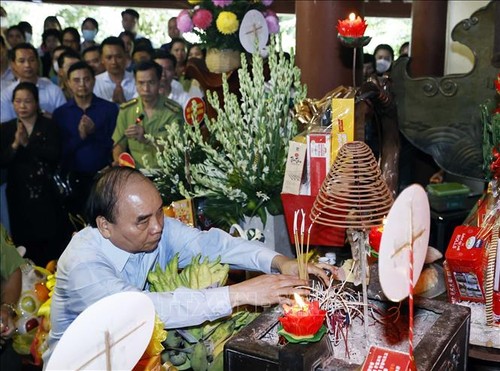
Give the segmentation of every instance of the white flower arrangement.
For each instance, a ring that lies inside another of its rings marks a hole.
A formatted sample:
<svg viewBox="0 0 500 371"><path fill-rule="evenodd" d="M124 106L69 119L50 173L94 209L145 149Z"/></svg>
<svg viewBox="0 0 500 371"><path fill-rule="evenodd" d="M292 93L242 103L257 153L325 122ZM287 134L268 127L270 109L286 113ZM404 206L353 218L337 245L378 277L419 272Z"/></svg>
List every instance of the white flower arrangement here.
<svg viewBox="0 0 500 371"><path fill-rule="evenodd" d="M226 75L223 76L223 94L224 102L222 106L216 93L207 92L208 101L218 114L214 119L204 118L210 135L209 140L203 137L200 127L195 124L191 130L187 129L182 133L173 129L166 138L157 140L158 145L164 149L158 153L158 163L162 172L160 182L171 181L174 192L178 191L185 197L206 197L205 212L216 224L229 226L245 216L259 215L265 225L266 219L266 208L272 216L282 212L280 196L284 175L289 142L297 133L297 124L291 108L306 97L306 87L300 83L300 69L294 65L294 56L289 57L272 41L268 58L269 78L266 82L264 59L259 55L253 55L251 67L242 55L242 66L238 71L240 86L240 97L229 91ZM189 164L183 160L189 155ZM183 175L179 174L185 165Z"/></svg>

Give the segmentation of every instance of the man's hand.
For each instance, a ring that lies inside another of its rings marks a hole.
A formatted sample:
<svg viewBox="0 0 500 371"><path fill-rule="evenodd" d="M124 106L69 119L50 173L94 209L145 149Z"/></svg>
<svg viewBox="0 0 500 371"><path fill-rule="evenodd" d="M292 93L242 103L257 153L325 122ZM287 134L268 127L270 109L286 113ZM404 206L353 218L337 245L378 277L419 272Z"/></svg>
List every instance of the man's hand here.
<svg viewBox="0 0 500 371"><path fill-rule="evenodd" d="M95 130L95 125L92 119L88 116L84 114L80 120L78 128L79 134L82 140L86 139L88 135L92 134Z"/></svg>
<svg viewBox="0 0 500 371"><path fill-rule="evenodd" d="M112 101L119 104L124 103L126 100L124 94L123 87L122 89L121 83L117 83L113 92Z"/></svg>
<svg viewBox="0 0 500 371"><path fill-rule="evenodd" d="M309 274L313 274L321 279L325 285L329 285L330 279L324 270L329 271L334 279L341 280L343 275L343 271L339 268L328 264L322 263L309 263L307 266L307 270ZM280 273L289 275L293 275L298 277L299 273L298 265L296 259L288 258L282 255L277 255L272 262L272 268L277 269Z"/></svg>
<svg viewBox="0 0 500 371"><path fill-rule="evenodd" d="M248 304L253 305L262 306L285 303L292 306L292 297L294 292L305 297L309 294L308 290L295 288L298 286L304 286L308 284L307 281L301 280L296 276L282 275L262 275L255 278L247 280L243 282L229 286L229 293L232 307Z"/></svg>
<svg viewBox="0 0 500 371"><path fill-rule="evenodd" d="M147 140L144 136L145 131L144 130L143 126L137 124L133 124L128 127L124 132L125 136L131 139L134 139L142 143L146 143L148 141Z"/></svg>

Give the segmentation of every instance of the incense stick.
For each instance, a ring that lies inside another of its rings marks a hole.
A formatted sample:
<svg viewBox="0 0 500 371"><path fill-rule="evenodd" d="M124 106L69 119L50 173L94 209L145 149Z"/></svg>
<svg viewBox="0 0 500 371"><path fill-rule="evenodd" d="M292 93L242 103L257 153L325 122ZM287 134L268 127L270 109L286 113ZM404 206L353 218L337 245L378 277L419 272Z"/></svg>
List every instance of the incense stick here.
<svg viewBox="0 0 500 371"><path fill-rule="evenodd" d="M308 261L309 252L310 232L312 225L308 229L307 244L304 252L305 223L306 214L302 209L294 211L294 221L293 230L295 246L297 263L298 271L299 278L306 280L308 279L307 261ZM300 222L300 239L299 234L298 226L299 220L298 221L299 214L302 219Z"/></svg>

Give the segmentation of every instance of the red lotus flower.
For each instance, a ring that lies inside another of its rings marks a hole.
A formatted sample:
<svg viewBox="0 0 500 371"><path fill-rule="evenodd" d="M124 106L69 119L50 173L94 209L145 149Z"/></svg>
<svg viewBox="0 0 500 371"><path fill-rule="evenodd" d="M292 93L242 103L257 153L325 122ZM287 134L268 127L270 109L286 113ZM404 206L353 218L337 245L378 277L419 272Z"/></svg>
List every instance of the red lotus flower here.
<svg viewBox="0 0 500 371"><path fill-rule="evenodd" d="M379 227L374 227L370 229L369 236L369 244L372 248L374 250L378 253L380 248L380 246L383 230L383 226Z"/></svg>
<svg viewBox="0 0 500 371"><path fill-rule="evenodd" d="M495 81L495 85L497 93L500 94L500 72L497 76L497 79Z"/></svg>
<svg viewBox="0 0 500 371"><path fill-rule="evenodd" d="M292 335L303 337L312 337L317 333L323 324L326 313L326 311L319 309L319 302L315 301L314 302L306 303L306 306L301 308L297 305L291 306L283 305L285 311L284 316L280 317L279 319L285 331Z"/></svg>
<svg viewBox="0 0 500 371"><path fill-rule="evenodd" d="M192 19L194 26L203 30L207 29L212 23L213 17L210 11L205 9L198 9L194 14L192 18Z"/></svg>
<svg viewBox="0 0 500 371"><path fill-rule="evenodd" d="M350 37L354 38L363 37L365 31L367 27L366 22L358 16L356 17L354 13L351 13L348 19L338 21L337 29L340 36L346 37Z"/></svg>

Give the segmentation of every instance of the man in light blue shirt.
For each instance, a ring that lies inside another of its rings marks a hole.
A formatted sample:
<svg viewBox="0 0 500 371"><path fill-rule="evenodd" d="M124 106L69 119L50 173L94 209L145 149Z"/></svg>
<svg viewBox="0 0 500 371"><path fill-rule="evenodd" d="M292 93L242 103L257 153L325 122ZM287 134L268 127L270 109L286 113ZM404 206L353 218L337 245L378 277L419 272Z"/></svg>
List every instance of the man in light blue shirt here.
<svg viewBox="0 0 500 371"><path fill-rule="evenodd" d="M88 203L88 214L90 226L76 234L58 261L57 280L51 306L51 330L49 336L49 350L43 355L46 363L58 341L68 327L88 306L105 297L122 291L144 291L153 302L157 313L167 329L195 325L229 315L234 307L246 304L255 305L267 305L279 303L290 303L290 296L295 292L306 296L307 290L295 288L308 282L299 279L296 261L266 248L260 243L232 237L221 230L200 231L171 218L164 217L161 197L154 184L137 170L126 167L114 167L104 172L94 185ZM158 262L163 270L175 253L179 253L179 266L184 268L198 252L212 260L220 256L223 263L228 263L234 268L281 273L281 275L267 274L227 287L197 290L180 288L172 292L147 292L147 274ZM328 279L323 269L329 269L333 273L333 267L325 264L308 265L309 272L320 277L327 283Z"/></svg>

